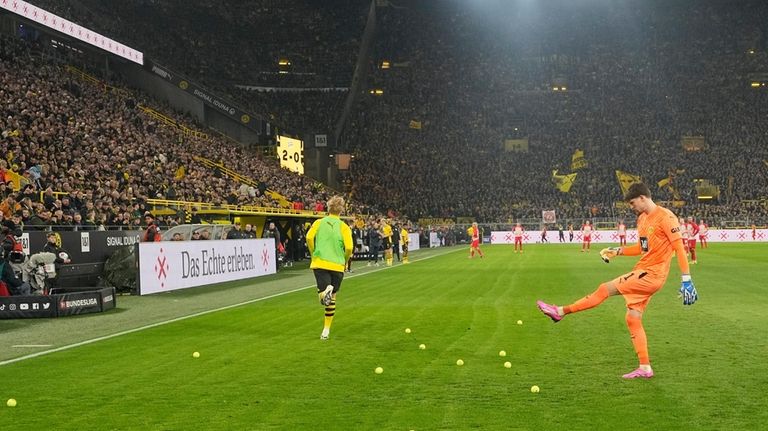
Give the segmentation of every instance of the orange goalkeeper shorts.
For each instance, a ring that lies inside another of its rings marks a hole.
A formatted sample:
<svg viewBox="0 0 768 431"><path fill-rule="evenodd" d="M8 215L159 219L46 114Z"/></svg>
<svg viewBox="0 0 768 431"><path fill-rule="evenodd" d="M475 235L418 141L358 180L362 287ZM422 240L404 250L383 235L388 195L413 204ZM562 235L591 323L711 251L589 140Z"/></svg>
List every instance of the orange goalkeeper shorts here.
<svg viewBox="0 0 768 431"><path fill-rule="evenodd" d="M666 281L666 277L660 278L642 270L633 270L633 271L622 275L612 280L615 285L624 298L627 305L627 308L643 312L649 303L651 296L661 289Z"/></svg>

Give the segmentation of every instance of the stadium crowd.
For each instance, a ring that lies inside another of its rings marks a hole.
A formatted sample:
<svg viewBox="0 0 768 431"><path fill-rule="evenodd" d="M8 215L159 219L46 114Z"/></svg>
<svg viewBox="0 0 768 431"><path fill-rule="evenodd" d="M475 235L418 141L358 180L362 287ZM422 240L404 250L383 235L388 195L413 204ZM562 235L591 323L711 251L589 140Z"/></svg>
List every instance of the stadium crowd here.
<svg viewBox="0 0 768 431"><path fill-rule="evenodd" d="M652 186L659 200L675 199L669 188L658 189L654 183L669 177L680 199L690 204L681 211L698 216L735 215L766 218L765 205L743 205L741 201L768 197L766 113L766 88L751 88L752 76L767 71L765 3L738 10L713 2L684 2L668 7L588 7L564 4L540 5L541 13L531 20L526 11L481 15L472 8L413 1L398 7L379 8L381 34L377 40L371 87L384 89L386 95L363 100L343 139L356 155L352 173L355 195L386 202L412 216L471 216L487 221L539 216L541 209L557 209L564 217L614 216L613 204L622 197L614 170L639 175ZM696 204L695 178L710 179L722 189L718 205ZM551 180L552 171L579 173L570 193L558 192ZM527 153L503 151L504 139L528 137L530 149ZM707 145L699 151L683 151L682 136L704 136ZM584 151L588 167L572 172L570 158L577 148ZM383 69L376 67L383 59L402 66ZM479 32L479 28L500 29L493 32Z"/></svg>
<svg viewBox="0 0 768 431"><path fill-rule="evenodd" d="M262 158L233 145L191 136L182 137L171 128L161 125L138 109L138 105L152 105L147 95L123 96L105 90L104 86L84 82L64 68L46 61L37 53L34 44L4 36L0 40L0 110L0 150L5 157L0 162L0 174L5 182L0 189L4 201L0 208L5 219L19 217L26 226L52 226L67 229L74 225L84 224L86 228L103 226L136 227L141 226L146 200L153 198L222 204L273 207L279 204L266 194L267 189L275 191L308 207L327 198L324 189L315 182L279 168L276 160ZM231 169L249 176L258 182L257 188L241 184L194 161L194 156L201 156L214 161L222 161ZM180 222L178 216L161 221L171 225ZM13 177L18 175L19 191L13 191Z"/></svg>
<svg viewBox="0 0 768 431"><path fill-rule="evenodd" d="M370 5L370 0L328 0L321 7L302 1L254 0L222 2L167 0L149 0L115 3L96 0L41 0L33 3L100 32L141 50L155 60L220 94L231 98L253 113L268 119L283 129L296 133L331 133L350 83ZM253 87L260 90L243 90L235 85ZM291 65L279 66L280 60L287 60ZM280 91L287 88L305 91Z"/></svg>
<svg viewBox="0 0 768 431"><path fill-rule="evenodd" d="M656 4L583 7L564 2L490 12L456 3L378 1L378 26L369 73L369 88L384 88L384 96L363 96L344 130L340 148L356 155L349 177L352 196L358 201L399 212L411 218L470 216L484 222L539 217L541 209L556 209L561 218L625 216L612 205L622 198L614 170L640 175L652 188L657 199L686 201L682 212L699 218L732 217L767 220L765 204L741 202L768 197L768 147L765 120L768 109L766 87L751 88L749 84L768 72L766 49L768 6L755 1L753 7L731 8L717 2L681 2L661 8ZM314 8L305 3L250 0L237 5L151 0L115 4L93 0L36 2L68 17L84 17L85 24L143 50L194 79L247 103L251 109L283 126L307 132L332 130L346 92L326 89L349 85L370 1L337 0L348 8ZM223 161L238 172L251 172L262 184L303 202L305 206L325 199L315 184L276 169L270 163L191 138L182 143L127 104L118 104L45 65L22 64L28 77L6 74L7 85L28 92L30 83L47 90L53 100L60 100L56 91L85 93L89 102L81 110L93 118L64 125L55 105L18 106L9 102L1 126L10 133L23 128L13 113L50 111L48 121L60 123L55 131L23 130L24 135L3 140L9 152L29 160L9 160L23 172L38 164L48 173L38 186L81 188L82 182L62 180L64 171L97 180L93 200L102 205L127 205L131 197L158 196L218 202L271 204L259 189L237 187L225 178L211 178L190 161L192 154ZM44 164L45 136L37 136L37 149L20 148L21 140L41 133L57 134L66 145L55 152L74 154L52 177ZM695 178L705 178L720 186L721 196L716 204L696 204ZM578 174L570 193L561 193L552 183L552 171ZM282 87L327 88L323 91L245 91L233 84ZM705 145L696 151L684 151L680 143L683 136L703 136ZM528 152L505 152L504 140L528 138ZM121 143L120 150L101 150L84 135ZM572 172L571 156L577 148L584 151L587 167ZM291 74L280 74L275 61L285 55L292 59ZM95 163L78 162L88 150L100 156ZM188 172L177 182L172 174L183 165ZM674 189L653 184L667 178ZM390 69L379 68L382 60L391 61ZM76 98L64 97L72 103L86 104ZM123 173L110 171L118 162ZM16 65L4 58L3 68Z"/></svg>
<svg viewBox="0 0 768 431"><path fill-rule="evenodd" d="M160 62L210 87L216 87L223 83L272 86L277 85L295 87L328 87L347 86L356 60L359 38L363 31L370 0L327 0L321 8L305 1L255 0L215 2L179 0L144 0L118 3L95 0L38 0L33 3L99 32L111 35L117 40L139 49ZM290 74L279 74L278 60L285 58L291 61Z"/></svg>

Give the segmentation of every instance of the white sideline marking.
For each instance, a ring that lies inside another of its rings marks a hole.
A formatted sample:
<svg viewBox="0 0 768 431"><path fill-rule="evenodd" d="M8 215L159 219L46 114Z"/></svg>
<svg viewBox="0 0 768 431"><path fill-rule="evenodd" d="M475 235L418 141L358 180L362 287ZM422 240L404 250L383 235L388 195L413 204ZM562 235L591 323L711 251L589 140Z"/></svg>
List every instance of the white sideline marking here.
<svg viewBox="0 0 768 431"><path fill-rule="evenodd" d="M53 345L49 344L31 344L27 345L16 345L10 346L13 348L35 348L50 347Z"/></svg>
<svg viewBox="0 0 768 431"><path fill-rule="evenodd" d="M2 366L45 355L66 350L133 333L200 316L241 306L273 298L307 289L317 287L313 284L311 285L258 298L210 310L206 310L188 315L175 318L103 336L94 338L71 344L18 357L2 361L0 361L0 366ZM344 279L371 274L380 271L400 267L401 265L379 268L361 274L345 275ZM416 262L429 259L451 253L466 248L462 247L453 250L414 260ZM50 345L41 345L40 347L47 347Z"/></svg>

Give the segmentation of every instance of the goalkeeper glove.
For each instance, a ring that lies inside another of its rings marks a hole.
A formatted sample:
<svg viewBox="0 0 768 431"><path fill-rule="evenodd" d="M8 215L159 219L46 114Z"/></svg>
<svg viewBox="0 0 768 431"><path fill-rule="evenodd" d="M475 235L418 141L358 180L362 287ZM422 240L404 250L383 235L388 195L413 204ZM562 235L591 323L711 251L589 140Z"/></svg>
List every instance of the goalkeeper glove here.
<svg viewBox="0 0 768 431"><path fill-rule="evenodd" d="M600 256L605 263L609 263L612 258L620 254L621 249L619 248L621 247L610 247L608 248L602 249L600 252Z"/></svg>
<svg viewBox="0 0 768 431"><path fill-rule="evenodd" d="M682 275L682 280L681 287L679 291L683 299L683 305L693 305L698 299L698 294L696 289L689 274Z"/></svg>

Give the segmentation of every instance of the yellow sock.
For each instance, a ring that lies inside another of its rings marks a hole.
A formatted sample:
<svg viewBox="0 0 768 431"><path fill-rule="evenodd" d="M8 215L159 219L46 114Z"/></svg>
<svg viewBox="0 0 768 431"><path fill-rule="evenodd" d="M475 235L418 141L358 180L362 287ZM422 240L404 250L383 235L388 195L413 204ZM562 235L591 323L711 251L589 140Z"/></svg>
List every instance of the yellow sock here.
<svg viewBox="0 0 768 431"><path fill-rule="evenodd" d="M330 329L335 313L336 306L335 297L332 302L327 306L325 307L324 328L326 329Z"/></svg>

